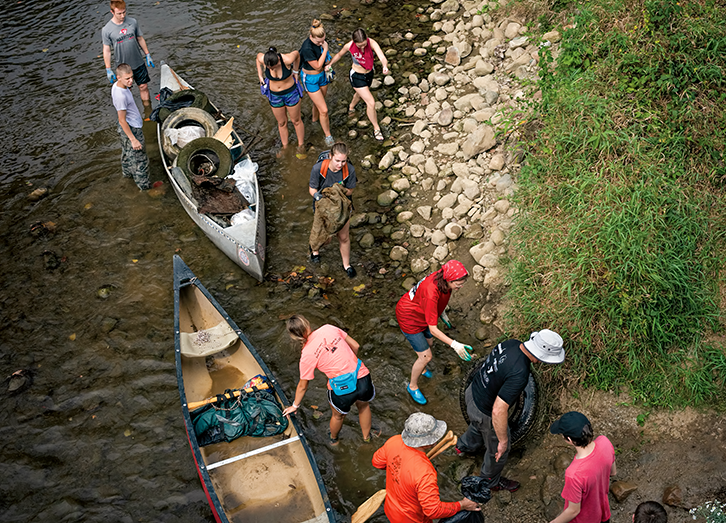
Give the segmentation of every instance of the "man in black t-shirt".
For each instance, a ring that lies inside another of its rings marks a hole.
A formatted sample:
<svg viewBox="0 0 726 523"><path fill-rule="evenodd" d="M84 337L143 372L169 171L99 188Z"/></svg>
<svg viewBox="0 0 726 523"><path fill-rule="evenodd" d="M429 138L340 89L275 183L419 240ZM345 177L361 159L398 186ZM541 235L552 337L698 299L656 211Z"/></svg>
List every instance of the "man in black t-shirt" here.
<svg viewBox="0 0 726 523"><path fill-rule="evenodd" d="M508 407L514 403L525 388L529 379L531 362L540 361L547 363L558 364L565 360L562 338L555 332L546 329L532 334L529 340L523 343L513 338L503 342L493 349L465 392L465 397L470 424L467 430L458 441L456 449L458 453L474 453L485 445L486 449L480 475L488 480L486 486L493 490L507 490L514 493L519 487L519 482L507 479L501 475L506 463L510 448L508 420Z"/></svg>

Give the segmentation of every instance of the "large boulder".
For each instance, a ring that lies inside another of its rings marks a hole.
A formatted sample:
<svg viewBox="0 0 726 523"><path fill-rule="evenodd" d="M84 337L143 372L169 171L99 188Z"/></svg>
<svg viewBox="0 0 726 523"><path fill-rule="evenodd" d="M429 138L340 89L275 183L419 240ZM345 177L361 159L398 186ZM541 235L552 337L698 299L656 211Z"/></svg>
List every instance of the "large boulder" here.
<svg viewBox="0 0 726 523"><path fill-rule="evenodd" d="M382 207L389 207L396 199L399 195L398 193L392 190L388 190L378 195L377 200L378 205Z"/></svg>
<svg viewBox="0 0 726 523"><path fill-rule="evenodd" d="M466 159L468 159L492 148L496 145L496 140L494 130L490 125L480 125L464 142L461 147Z"/></svg>

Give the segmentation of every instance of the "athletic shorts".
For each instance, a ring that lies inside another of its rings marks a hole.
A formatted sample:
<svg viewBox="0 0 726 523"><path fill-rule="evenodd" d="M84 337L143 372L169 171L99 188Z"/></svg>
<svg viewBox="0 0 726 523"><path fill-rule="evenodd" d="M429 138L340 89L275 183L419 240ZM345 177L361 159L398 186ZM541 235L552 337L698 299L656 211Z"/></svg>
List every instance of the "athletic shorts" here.
<svg viewBox="0 0 726 523"><path fill-rule="evenodd" d="M306 92L315 92L319 91L321 87L328 85L329 83L326 76L325 71L317 74L309 74L304 71L301 71L301 79Z"/></svg>
<svg viewBox="0 0 726 523"><path fill-rule="evenodd" d="M349 76L351 84L354 88L370 87L372 83L374 75L374 71L372 70L365 74L358 73L351 69Z"/></svg>
<svg viewBox="0 0 726 523"><path fill-rule="evenodd" d="M402 331L402 332L408 341L416 352L424 352L431 348L428 343L427 339L432 339L433 337L428 327L424 331L417 333L413 334L409 334Z"/></svg>
<svg viewBox="0 0 726 523"><path fill-rule="evenodd" d="M341 396L335 394L332 390L328 390L328 399L330 404L335 410L344 415L347 415L356 401L371 402L375 396L375 388L372 382L370 373L363 377L358 378L356 390L352 393Z"/></svg>
<svg viewBox="0 0 726 523"><path fill-rule="evenodd" d="M301 96L296 84L291 87L280 92L276 92L270 91L267 97L271 106L271 107L278 108L286 106L288 107L292 107L298 104L301 100Z"/></svg>
<svg viewBox="0 0 726 523"><path fill-rule="evenodd" d="M150 83L150 77L149 77L147 68L145 64L143 64L132 71L133 73L134 82L138 85L142 85Z"/></svg>

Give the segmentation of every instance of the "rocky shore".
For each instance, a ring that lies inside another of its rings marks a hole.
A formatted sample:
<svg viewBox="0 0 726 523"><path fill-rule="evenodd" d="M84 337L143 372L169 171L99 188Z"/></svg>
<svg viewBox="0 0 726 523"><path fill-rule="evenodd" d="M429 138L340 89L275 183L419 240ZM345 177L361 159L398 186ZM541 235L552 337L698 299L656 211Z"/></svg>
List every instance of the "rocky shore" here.
<svg viewBox="0 0 726 523"><path fill-rule="evenodd" d="M519 126L526 117L529 104L540 96L536 88L540 45L556 46L561 36L556 32L548 33L542 42L529 36L534 22L522 16L503 15L503 2L460 2L456 0L434 1L430 8L418 8L417 18L432 21L434 34L419 42L416 35L407 32L401 39L414 46L402 55L418 57L431 67L426 78L400 69L382 80L390 92L398 83L397 98L378 101L378 108L390 112L381 122L390 127L396 142L380 157L369 155L361 163L363 169L372 169L388 182L377 199L378 205L385 213L354 214L351 222L353 239L364 250L373 247L374 237L364 226L391 219L384 232L390 237L389 254L393 266L402 267L408 276L402 285L409 289L425 272L435 270L448 258L459 258L470 268L474 280L499 295L504 281L502 258L508 254L508 239L517 211L510 201L524 152L518 145ZM495 321L497 303L491 300L482 310L480 318L483 323ZM349 138L357 136L356 128L364 128L368 122L351 119ZM382 46L388 56L395 57L399 51L385 39ZM381 81L374 81L373 89L380 87Z"/></svg>

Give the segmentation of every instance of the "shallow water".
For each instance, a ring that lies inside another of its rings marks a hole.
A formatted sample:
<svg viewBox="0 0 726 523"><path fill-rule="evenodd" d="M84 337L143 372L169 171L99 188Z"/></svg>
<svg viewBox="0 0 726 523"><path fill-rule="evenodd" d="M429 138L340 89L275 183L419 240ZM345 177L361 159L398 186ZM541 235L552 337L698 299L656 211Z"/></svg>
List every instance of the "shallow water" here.
<svg viewBox="0 0 726 523"><path fill-rule="evenodd" d="M297 48L305 36L312 15L351 6L355 17L325 24L335 51L359 23L379 39L394 31L427 30L429 25L407 25L414 15L397 5L367 7L353 4L192 0L129 4L128 15L138 19L156 63L166 61L239 123L246 139L259 136L252 158L258 163L267 207L268 279L259 285L213 246L186 215L170 188L154 196L142 193L120 175L120 148L101 55L100 30L110 16L105 2L88 5L59 2L10 2L0 14L4 45L0 49L0 104L5 146L0 171L2 202L0 229L4 263L0 278L0 370L5 377L20 369L30 369L34 380L31 388L17 395L4 394L0 410L2 478L0 485L0 512L2 521L206 521L212 519L188 447L181 419L173 356L172 254L179 254L246 333L291 396L297 381L297 354L285 335L283 317L303 311L314 324L336 323L362 344L363 358L372 371L378 394L374 404L374 419L388 437L400 431L407 415L417 409L404 390L413 355L397 328L389 324L403 277L389 261L381 223L353 230L353 259L360 275L355 281L345 278L335 243L323 250L324 267L315 271L336 279L323 296L309 297L309 283L277 283L297 266L307 265L307 237L312 218L306 185L315 154L300 162L290 155L276 161L277 136L274 118L258 90L253 57L272 43L284 52ZM325 444L329 415L322 377L309 390L301 416L335 509L346 514L384 485L384 475L369 464L377 444L363 445L354 413L343 428L341 445L334 450ZM426 411L447 419L455 430L465 427L458 410L458 385L463 367L440 347L434 378L424 386L430 401ZM346 79L348 62L344 59L328 97L335 135L343 136L351 89ZM379 211L374 200L385 180L361 169L354 199L358 211ZM156 126L145 124L153 181L164 179L156 145ZM303 107L307 141L322 146L321 127L310 124L311 105L307 99ZM378 149L372 140L353 142L353 162ZM363 254L355 241L366 230L376 236L377 246ZM48 187L51 194L35 203L26 196L37 187ZM458 498L452 480L442 479L447 500ZM152 96L158 91L159 69L150 69ZM320 406L324 416L315 420L310 405ZM424 72L420 65L402 65L412 72ZM458 332L471 338L476 325ZM30 233L37 221L47 225Z"/></svg>

